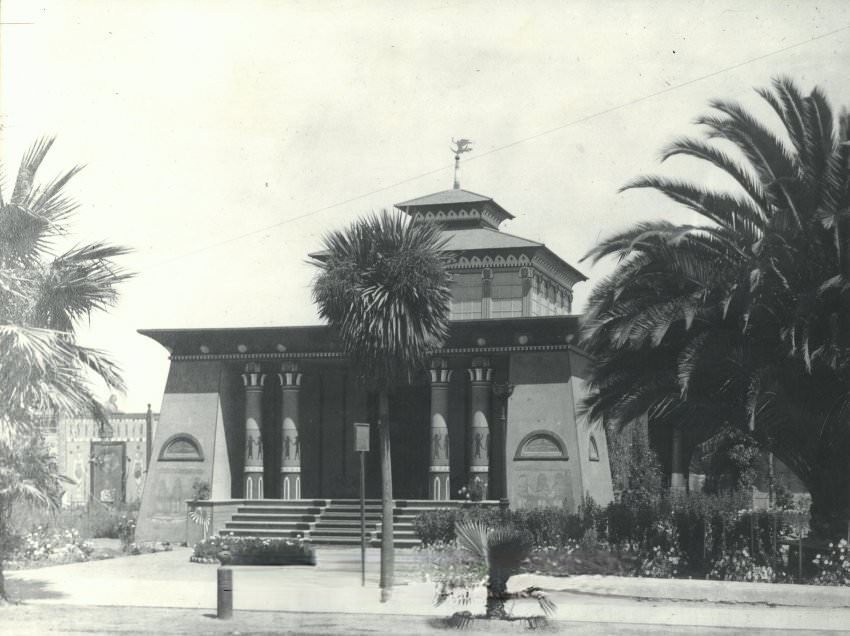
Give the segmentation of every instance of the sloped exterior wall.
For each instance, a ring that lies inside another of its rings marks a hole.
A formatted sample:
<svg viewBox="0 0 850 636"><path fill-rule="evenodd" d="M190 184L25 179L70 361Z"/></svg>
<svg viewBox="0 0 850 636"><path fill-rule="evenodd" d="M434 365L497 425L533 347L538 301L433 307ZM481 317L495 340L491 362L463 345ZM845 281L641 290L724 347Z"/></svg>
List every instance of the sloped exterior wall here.
<svg viewBox="0 0 850 636"><path fill-rule="evenodd" d="M136 541L168 541L179 543L185 540L187 519L186 500L192 498L193 486L196 481L210 483L212 498L229 498L231 489L230 469L225 442L220 389L222 366L219 362L192 362L172 361L161 408L159 423L153 445L147 483L143 494L136 534Z"/></svg>
<svg viewBox="0 0 850 636"><path fill-rule="evenodd" d="M514 389L508 404L508 419L506 435L506 459L508 496L512 508L563 507L574 513L587 493L598 503L605 506L613 497L605 433L589 425L584 417L579 414L580 404L586 390L582 376L586 362L574 351L559 352L517 353L511 355L509 377ZM591 461L588 445L591 432L595 438L599 456Z"/></svg>

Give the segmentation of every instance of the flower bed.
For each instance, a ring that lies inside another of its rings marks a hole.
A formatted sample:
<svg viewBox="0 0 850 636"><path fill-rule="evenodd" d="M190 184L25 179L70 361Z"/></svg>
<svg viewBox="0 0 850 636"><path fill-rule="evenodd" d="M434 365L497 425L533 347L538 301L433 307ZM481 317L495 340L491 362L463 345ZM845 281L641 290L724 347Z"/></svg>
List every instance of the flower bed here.
<svg viewBox="0 0 850 636"><path fill-rule="evenodd" d="M215 535L196 544L190 560L197 563L214 563L219 562L237 565L316 565L315 552L311 546L299 540L276 538L239 537L227 535L221 536Z"/></svg>
<svg viewBox="0 0 850 636"><path fill-rule="evenodd" d="M4 565L9 569L18 569L87 561L91 558L94 548L91 542L82 540L78 532L74 530L52 531L45 527L39 526L20 537L18 543Z"/></svg>

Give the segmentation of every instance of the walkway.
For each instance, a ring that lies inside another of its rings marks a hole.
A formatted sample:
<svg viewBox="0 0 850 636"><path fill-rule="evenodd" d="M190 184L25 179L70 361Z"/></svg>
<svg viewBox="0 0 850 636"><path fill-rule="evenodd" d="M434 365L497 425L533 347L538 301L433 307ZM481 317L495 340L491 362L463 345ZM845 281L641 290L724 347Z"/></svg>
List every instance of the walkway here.
<svg viewBox="0 0 850 636"><path fill-rule="evenodd" d="M813 630L850 630L850 588L580 576L565 578L524 575L511 578L512 589L535 585L552 591L550 596L558 605L557 619L566 621L693 626L724 626L739 629L775 628ZM464 607L432 607L433 585L416 580L415 551L398 551L399 583L389 604L378 603L378 549L368 549L367 587L360 587L359 549L319 548L317 567L234 567L234 605L237 610L261 610L430 616L444 616ZM8 573L10 593L31 603L85 606L125 606L186 608L213 610L216 602L216 566L189 563L190 549L179 548L175 551ZM513 607L516 614L538 613L534 602L522 602ZM473 596L473 612L483 607L483 589Z"/></svg>

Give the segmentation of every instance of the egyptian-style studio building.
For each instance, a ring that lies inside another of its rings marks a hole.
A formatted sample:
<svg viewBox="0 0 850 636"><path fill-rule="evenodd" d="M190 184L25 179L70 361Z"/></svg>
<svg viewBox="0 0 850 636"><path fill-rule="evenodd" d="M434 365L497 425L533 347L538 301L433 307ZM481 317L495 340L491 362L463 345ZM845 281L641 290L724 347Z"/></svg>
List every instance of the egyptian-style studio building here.
<svg viewBox="0 0 850 636"><path fill-rule="evenodd" d="M414 220L441 224L451 256L451 330L447 343L433 354L429 371L411 385L394 390L390 402L394 498L398 500L430 500L436 503L459 498L459 489L475 482L485 488L487 500L507 500L511 507L561 506L574 511L587 494L603 505L613 499L605 433L600 425L589 423L580 411L589 359L573 343L580 317L571 314L572 287L586 277L544 245L500 231L500 224L515 217L492 199L457 187L395 205ZM187 504L199 484L208 484L212 505L228 511L244 500L335 500L359 497L359 457L354 448L354 422L376 422L377 398L362 390L329 326L318 325L265 328L168 329L140 331L169 349L171 359L137 530L138 540L184 540ZM366 466L366 497L380 497L380 472L377 433L373 424Z"/></svg>

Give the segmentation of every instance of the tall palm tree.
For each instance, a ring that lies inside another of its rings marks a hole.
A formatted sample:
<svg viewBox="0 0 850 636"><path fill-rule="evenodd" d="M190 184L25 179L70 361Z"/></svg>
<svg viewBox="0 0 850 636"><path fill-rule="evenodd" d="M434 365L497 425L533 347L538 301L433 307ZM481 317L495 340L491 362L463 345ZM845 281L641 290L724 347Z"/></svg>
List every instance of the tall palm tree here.
<svg viewBox="0 0 850 636"><path fill-rule="evenodd" d="M10 515L14 501L27 500L55 508L61 492L59 483L65 479L56 473L56 465L35 430L38 420L48 413L91 411L103 423L108 417L96 396L99 384L111 390L124 390L118 367L106 354L78 343L73 331L80 320L117 302L117 285L129 277L112 262L128 250L103 243L79 245L57 253L56 244L67 232L67 222L78 205L63 192L66 185L82 168L75 167L42 184L35 177L54 141L48 137L34 143L22 159L11 194L7 197L0 186L0 597L6 597L2 584L2 562L10 543Z"/></svg>
<svg viewBox="0 0 850 636"><path fill-rule="evenodd" d="M671 143L662 157L687 156L706 162L730 176L735 187L715 192L695 183L660 176L640 177L623 188L653 188L706 219L702 225L644 222L604 240L587 255L595 261L612 255L620 259L615 272L593 289L583 335L585 345L597 358L591 383L596 393L588 402L592 415L623 423L647 411L656 423L703 430L703 437L728 426L744 431L777 454L805 482L813 497L813 522L820 531L835 531L839 517L850 518L850 476L844 468L850 445L850 155L850 117L844 112L836 119L823 93L817 88L805 96L790 80L779 78L767 89L757 91L777 115L774 123L761 122L735 102L712 100L713 112L696 120L707 130L706 139L684 138Z"/></svg>
<svg viewBox="0 0 850 636"><path fill-rule="evenodd" d="M7 198L0 187L0 439L8 442L31 429L37 415L48 411L67 412L90 411L104 422L106 415L96 395L99 384L105 383L108 389L120 391L124 388L117 365L103 352L81 345L74 336L74 328L81 319L113 305L118 299L117 285L129 277L112 260L127 253L127 249L100 242L76 246L60 253L55 252L56 243L67 233L67 222L78 206L64 191L65 186L82 168L74 167L46 183L36 183L36 174L55 140L46 138L36 142L23 157L11 194Z"/></svg>
<svg viewBox="0 0 850 636"><path fill-rule="evenodd" d="M378 421L382 482L381 601L388 600L392 590L394 557L392 475L389 420L389 393L397 384L409 383L425 366L428 352L440 346L448 333L450 293L442 248L443 241L437 224L406 222L402 216L385 211L357 221L345 230L332 232L325 236L323 255L312 262L320 271L313 287L313 296L320 314L337 332L351 363L363 385L378 393Z"/></svg>

